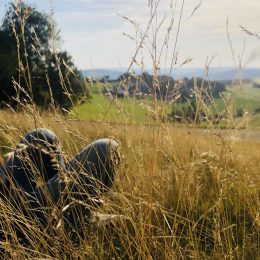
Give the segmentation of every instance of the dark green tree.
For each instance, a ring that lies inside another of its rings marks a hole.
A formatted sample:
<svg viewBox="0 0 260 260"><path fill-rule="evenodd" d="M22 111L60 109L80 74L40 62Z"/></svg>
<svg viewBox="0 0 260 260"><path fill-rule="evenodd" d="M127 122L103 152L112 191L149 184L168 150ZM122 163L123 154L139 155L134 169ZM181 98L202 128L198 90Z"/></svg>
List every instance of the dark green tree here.
<svg viewBox="0 0 260 260"><path fill-rule="evenodd" d="M81 101L89 97L89 93L85 85L82 74L75 66L70 55L65 51L61 52L52 49L52 42L60 40L54 32L54 27L49 17L22 2L17 4L10 4L0 29L0 100L1 104L6 103L12 106L16 106L18 101L26 100L34 103L40 106L45 107L52 103L55 105L68 109L76 102Z"/></svg>
<svg viewBox="0 0 260 260"><path fill-rule="evenodd" d="M10 39L4 32L0 31L0 100L1 102L6 101L4 102L8 101L10 95L14 97L16 94L15 88L12 85L12 77L13 77L18 74L17 73L16 66L17 68L17 55L15 46L15 41L14 39Z"/></svg>

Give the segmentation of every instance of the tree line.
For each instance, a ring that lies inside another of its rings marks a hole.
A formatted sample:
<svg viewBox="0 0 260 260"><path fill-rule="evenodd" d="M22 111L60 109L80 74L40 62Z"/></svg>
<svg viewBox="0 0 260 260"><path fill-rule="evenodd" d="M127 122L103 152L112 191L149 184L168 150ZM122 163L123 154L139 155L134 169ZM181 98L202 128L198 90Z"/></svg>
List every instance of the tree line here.
<svg viewBox="0 0 260 260"><path fill-rule="evenodd" d="M116 94L120 93L125 90L130 97L137 96L145 97L146 96L152 96L159 100L169 100L175 99L183 103L187 101L191 102L195 100L198 95L205 101L210 98L218 98L222 92L226 90L226 86L221 82L213 82L199 78L186 78L179 80L175 80L173 77L165 75L160 75L156 76L152 75L147 72L144 72L139 75L132 73L125 73L118 77L118 79L114 81L109 81L109 77L105 77L100 81L113 83L114 87L113 88L112 93Z"/></svg>
<svg viewBox="0 0 260 260"><path fill-rule="evenodd" d="M154 99L167 102L172 103L172 107L171 111L167 116L167 120L182 122L186 121L193 122L199 122L207 120L210 120L217 124L221 119L225 117L225 114L216 111L212 113L208 113L209 108L212 104L213 100L221 97L221 93L226 90L225 84L221 82L213 82L200 78L186 78L179 80L175 80L173 77L165 75L159 75L155 76L145 72L138 75L134 73L124 73L115 80L111 80L106 76L100 80L104 83L111 83L109 84L104 84L103 93L116 96L120 98L127 96L129 97ZM113 85L112 89L106 87ZM180 104L177 107L176 104Z"/></svg>

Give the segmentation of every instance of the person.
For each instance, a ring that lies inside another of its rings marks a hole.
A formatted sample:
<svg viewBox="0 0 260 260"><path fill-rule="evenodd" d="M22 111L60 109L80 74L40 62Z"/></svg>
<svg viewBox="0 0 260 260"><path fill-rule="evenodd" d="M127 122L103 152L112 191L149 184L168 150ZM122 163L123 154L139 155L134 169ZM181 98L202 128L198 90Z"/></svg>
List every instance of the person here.
<svg viewBox="0 0 260 260"><path fill-rule="evenodd" d="M58 208L61 213L59 220L63 220L67 227L74 229L82 224L81 222L88 218L91 207L99 207L101 196L111 188L114 182L116 169L120 162L119 149L119 144L115 140L107 138L96 140L90 144L75 156L73 160L66 163L61 151L61 145L56 135L51 130L44 128L40 128L29 132L25 135L9 157L0 167L0 197L2 201L7 202L18 212L29 219L35 219L41 226L45 227L50 223L53 225L51 218L54 208Z"/></svg>

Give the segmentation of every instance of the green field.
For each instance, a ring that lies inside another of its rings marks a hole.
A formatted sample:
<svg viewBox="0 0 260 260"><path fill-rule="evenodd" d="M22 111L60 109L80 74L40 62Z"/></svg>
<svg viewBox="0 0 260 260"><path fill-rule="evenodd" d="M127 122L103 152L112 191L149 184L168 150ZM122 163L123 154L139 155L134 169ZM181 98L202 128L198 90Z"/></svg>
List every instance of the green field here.
<svg viewBox="0 0 260 260"><path fill-rule="evenodd" d="M77 116L82 119L87 119L93 121L99 120L103 121L112 122L124 122L131 123L146 122L147 118L146 115L147 111L144 105L145 101L136 100L132 99L120 99L122 100L115 99L99 94L94 94L91 99L87 102L73 109L74 116Z"/></svg>
<svg viewBox="0 0 260 260"><path fill-rule="evenodd" d="M93 84L91 89L92 97L89 101L74 108L71 112L71 117L94 121L98 120L117 123L133 123L131 124L148 123L152 119L166 117L171 111L174 105L177 110L188 106L188 103L177 104L175 103L171 104L157 101L155 105L152 100L147 99L123 98L114 98L111 96L106 96L101 93L101 89L105 84ZM248 84L244 86L228 86L227 89L222 98L212 100L212 101L208 106L210 114L219 113L226 113L228 117L233 117L233 124L239 124L241 118L247 117L247 126L252 127L260 127L260 113L256 111L260 108L260 89L255 88ZM222 125L226 126L226 120L223 120Z"/></svg>
<svg viewBox="0 0 260 260"><path fill-rule="evenodd" d="M232 86L227 88L234 106L235 107L239 109L240 108L245 109L249 112L254 113L256 109L260 109L260 90L259 88L255 88L249 85L244 85L246 86Z"/></svg>
<svg viewBox="0 0 260 260"><path fill-rule="evenodd" d="M249 85L244 85L246 86L237 86L229 87L228 90L234 110L239 111L247 112L248 114L248 126L251 127L255 128L256 127L260 127L260 90L259 88L255 88Z"/></svg>
<svg viewBox="0 0 260 260"><path fill-rule="evenodd" d="M106 96L102 94L102 88L106 85L101 83L96 84L92 84L90 88L92 95L91 99L87 101L87 102L76 107L71 111L71 118L77 118L84 119L92 121L104 121L114 123L124 123L137 124L148 123L151 118L155 118L159 115L164 115L170 112L170 106L163 102L153 102L150 98L145 99L127 98L115 98L111 96ZM109 85L110 89L113 85Z"/></svg>

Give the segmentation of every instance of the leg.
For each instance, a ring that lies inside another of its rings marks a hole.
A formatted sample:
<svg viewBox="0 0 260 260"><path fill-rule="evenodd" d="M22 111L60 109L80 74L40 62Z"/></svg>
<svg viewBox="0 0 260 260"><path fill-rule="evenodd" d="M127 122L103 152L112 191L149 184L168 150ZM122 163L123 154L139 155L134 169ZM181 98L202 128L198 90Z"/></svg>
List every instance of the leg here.
<svg viewBox="0 0 260 260"><path fill-rule="evenodd" d="M78 154L75 157L72 161L66 164L67 169L72 172L72 176L79 185L74 188L77 190L83 188L90 195L94 196L107 191L113 185L114 181L115 173L115 169L119 164L120 159L118 149L118 143L111 139L106 138L95 141L89 145Z"/></svg>
<svg viewBox="0 0 260 260"><path fill-rule="evenodd" d="M60 143L54 133L48 129L37 129L30 132L22 139L20 143L16 148L14 154L14 158L12 166L12 177L16 183L26 191L28 192L32 192L38 187L42 185L59 173L59 168L65 168L64 160L61 154L60 147Z"/></svg>
<svg viewBox="0 0 260 260"><path fill-rule="evenodd" d="M69 227L70 230L75 230L77 235L83 224L89 217L91 207L96 207L100 204L98 201L99 197L110 188L113 184L115 176L115 169L118 165L120 159L118 149L118 143L111 139L101 139L96 141L95 141L89 145L78 154L75 157L72 161L66 164L66 168L70 171L70 175L73 180L72 183L71 193L68 197L68 203L71 204L64 213L64 224Z"/></svg>
<svg viewBox="0 0 260 260"><path fill-rule="evenodd" d="M119 163L118 143L111 139L101 139L96 141L89 145L70 162L65 165L64 161L59 148L60 144L54 133L47 129L37 129L27 134L16 148L11 159L7 160L4 166L0 168L1 176L0 182L5 188L0 190L3 196L8 202L10 198L17 206L17 202L21 204L27 214L29 207L29 215L34 216L42 223L46 223L46 213L44 207L52 205L49 202L56 204L63 196L62 206L69 204L73 204L64 214L65 220L73 226L81 221L77 219L79 213L84 215L88 213L90 208L85 205L94 205L93 201L93 197L97 198L106 191L113 185L115 172L115 168ZM61 178L61 172L68 174L69 184ZM75 200L77 201L82 200L82 204L74 204ZM10 188L10 183L13 188L17 187L17 190ZM39 180L43 182L39 185ZM18 198L21 194L22 199Z"/></svg>
<svg viewBox="0 0 260 260"><path fill-rule="evenodd" d="M59 141L53 132L47 129L37 129L28 133L27 133L17 146L9 159L7 159L4 165L0 167L1 181L1 192L2 198L14 205L16 205L24 210L25 215L29 215L38 219L42 222L45 222L46 216L44 206L51 206L50 202L55 203L59 200L61 192L64 188L64 184L59 181L59 174L62 170L65 171L65 164L60 151L60 143Z"/></svg>

